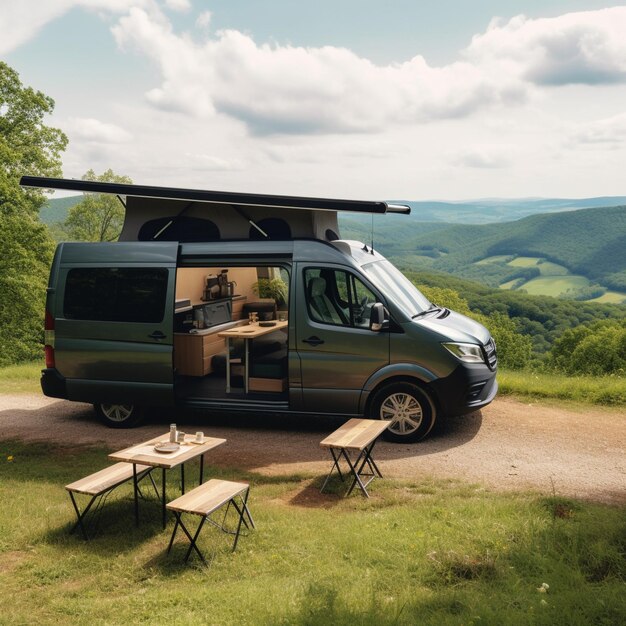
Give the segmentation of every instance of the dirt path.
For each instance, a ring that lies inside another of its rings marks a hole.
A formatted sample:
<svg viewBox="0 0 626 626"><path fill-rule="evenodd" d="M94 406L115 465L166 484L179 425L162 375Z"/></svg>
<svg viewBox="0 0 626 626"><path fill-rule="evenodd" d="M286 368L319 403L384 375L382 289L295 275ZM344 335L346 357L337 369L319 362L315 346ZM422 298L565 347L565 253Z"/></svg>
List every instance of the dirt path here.
<svg viewBox="0 0 626 626"><path fill-rule="evenodd" d="M615 503L626 503L626 413L622 410L587 407L575 409L523 403L514 399L500 398L487 408L468 416L453 419L432 438L419 444L403 445L382 442L378 444L376 457L383 473L388 476L412 478L443 477L474 481L496 489L535 489L546 494L558 494ZM16 438L29 441L47 440L67 444L102 444L118 449L167 430L170 420L187 432L202 430L209 435L227 438L229 442L212 452L210 462L225 466L235 466L266 474L305 472L325 473L330 465L326 452L319 448L319 441L340 423L332 419L274 418L242 418L189 413L151 415L148 424L132 430L111 430L96 422L90 406L31 395L0 395L0 439Z"/></svg>

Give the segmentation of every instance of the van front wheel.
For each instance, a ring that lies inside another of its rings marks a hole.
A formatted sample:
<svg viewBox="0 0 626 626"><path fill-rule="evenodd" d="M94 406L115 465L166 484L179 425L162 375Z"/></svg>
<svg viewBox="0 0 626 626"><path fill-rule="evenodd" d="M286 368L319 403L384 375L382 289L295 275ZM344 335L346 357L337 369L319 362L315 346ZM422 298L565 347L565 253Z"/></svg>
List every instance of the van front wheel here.
<svg viewBox="0 0 626 626"><path fill-rule="evenodd" d="M138 424L142 416L142 412L139 406L128 404L108 404L102 403L100 404L94 404L94 410L99 420L107 426L113 428L129 428Z"/></svg>
<svg viewBox="0 0 626 626"><path fill-rule="evenodd" d="M426 391L414 384L406 382L399 382L382 388L374 396L371 406L371 418L376 419L382 419L390 422L388 429L384 434L386 439L396 442L414 442L423 439L428 435L435 423L436 417L436 411L434 403Z"/></svg>

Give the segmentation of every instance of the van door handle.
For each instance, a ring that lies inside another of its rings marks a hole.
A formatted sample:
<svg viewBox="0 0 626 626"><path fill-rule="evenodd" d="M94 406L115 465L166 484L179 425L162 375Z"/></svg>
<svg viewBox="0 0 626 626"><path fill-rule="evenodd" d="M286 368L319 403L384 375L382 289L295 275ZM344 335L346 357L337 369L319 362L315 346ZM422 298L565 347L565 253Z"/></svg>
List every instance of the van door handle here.
<svg viewBox="0 0 626 626"><path fill-rule="evenodd" d="M312 346L316 346L320 345L324 343L324 340L323 340L316 336L312 336L307 339L303 339L302 341L311 345Z"/></svg>
<svg viewBox="0 0 626 626"><path fill-rule="evenodd" d="M149 337L158 341L158 340L162 340L166 338L166 335L164 334L160 331L155 331L149 335L147 336Z"/></svg>

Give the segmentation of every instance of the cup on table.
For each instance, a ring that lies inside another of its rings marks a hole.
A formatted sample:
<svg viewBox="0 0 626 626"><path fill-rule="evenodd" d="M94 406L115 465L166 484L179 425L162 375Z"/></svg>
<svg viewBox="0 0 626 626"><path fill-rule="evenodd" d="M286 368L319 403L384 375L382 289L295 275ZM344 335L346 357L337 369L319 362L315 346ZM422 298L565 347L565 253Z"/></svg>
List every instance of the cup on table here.
<svg viewBox="0 0 626 626"><path fill-rule="evenodd" d="M181 431L178 431L177 436L177 440L179 444L183 444L185 441L185 433Z"/></svg>
<svg viewBox="0 0 626 626"><path fill-rule="evenodd" d="M258 313L256 312L250 312L249 315L249 324L256 324L258 321Z"/></svg>
<svg viewBox="0 0 626 626"><path fill-rule="evenodd" d="M204 439L204 434L202 431L198 431L195 435L195 441L198 443L202 443Z"/></svg>
<svg viewBox="0 0 626 626"><path fill-rule="evenodd" d="M279 312L278 315L278 321L283 322L287 320L287 316L286 313L282 312Z"/></svg>

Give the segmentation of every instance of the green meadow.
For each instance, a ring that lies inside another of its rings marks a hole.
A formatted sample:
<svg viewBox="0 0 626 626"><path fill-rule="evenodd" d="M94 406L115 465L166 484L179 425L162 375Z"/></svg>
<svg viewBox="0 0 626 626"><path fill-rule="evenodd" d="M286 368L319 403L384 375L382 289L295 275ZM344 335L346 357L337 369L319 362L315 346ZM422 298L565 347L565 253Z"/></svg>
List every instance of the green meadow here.
<svg viewBox="0 0 626 626"><path fill-rule="evenodd" d="M141 524L134 526L131 486L123 485L107 499L90 542L68 533L75 519L64 485L105 465L107 449L58 447L4 441L0 448L0 560L0 615L4 624L215 624L226 625L427 624L558 625L618 624L626 621L626 519L623 508L562 498L552 493L498 494L479 485L420 476L412 480L378 480L370 488L371 500L357 494L344 499L336 482L330 495L319 495L321 477L302 474L270 478L256 473L209 468L211 476L251 482L250 506L258 530L245 532L235 553L230 552L231 538L207 524L198 542L209 561L206 567L193 557L187 566L182 562L187 545L180 534L169 556L166 551L173 523L161 529L158 502L148 494L141 504ZM168 488L174 493L178 487L173 478Z"/></svg>
<svg viewBox="0 0 626 626"><path fill-rule="evenodd" d="M546 295L557 296L564 293L570 289L576 289L585 287L589 284L589 280L583 276L569 275L565 276L561 275L554 276L542 275L541 277L535 278L521 285L518 289L523 289L531 295Z"/></svg>

